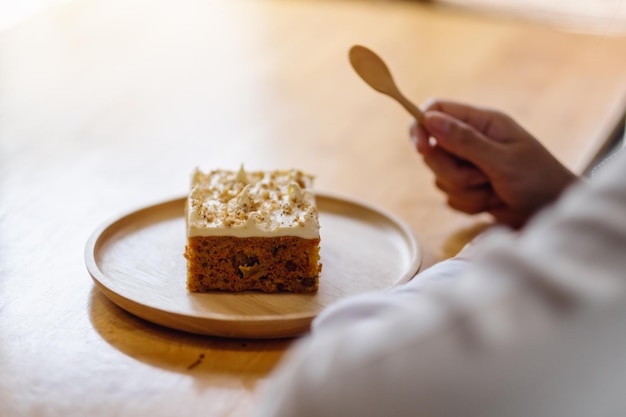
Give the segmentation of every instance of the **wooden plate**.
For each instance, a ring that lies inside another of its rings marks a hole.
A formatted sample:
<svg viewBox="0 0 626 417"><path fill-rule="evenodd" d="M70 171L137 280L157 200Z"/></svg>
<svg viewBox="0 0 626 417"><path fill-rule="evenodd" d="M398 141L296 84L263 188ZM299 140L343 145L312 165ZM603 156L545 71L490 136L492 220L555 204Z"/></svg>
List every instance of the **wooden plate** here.
<svg viewBox="0 0 626 417"><path fill-rule="evenodd" d="M313 295L291 294L286 293L272 294L254 292L234 293L213 292L201 294L187 292L186 287L186 261L183 255L186 239L184 212L184 198L169 201L138 210L107 223L96 230L87 243L85 252L86 266L96 284L110 300L127 311L144 319L167 327L194 333L226 337L249 338L275 338L296 336L308 331L311 321L325 307L346 296L391 287L407 281L416 274L421 263L421 250L411 230L394 216L364 203L325 194L317 194L317 204L320 212L322 273L318 293Z"/></svg>

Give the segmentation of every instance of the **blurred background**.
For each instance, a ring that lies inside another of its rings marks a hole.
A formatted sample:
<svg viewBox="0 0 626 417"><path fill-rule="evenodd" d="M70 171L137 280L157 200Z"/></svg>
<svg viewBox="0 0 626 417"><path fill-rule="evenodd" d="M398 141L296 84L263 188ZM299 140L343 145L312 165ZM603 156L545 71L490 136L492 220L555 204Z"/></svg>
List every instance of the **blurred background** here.
<svg viewBox="0 0 626 417"><path fill-rule="evenodd" d="M466 0L421 0L421 1L462 8L479 12L509 17L513 16L540 21L570 29L611 34L618 34L626 32L626 7L623 0ZM86 0L0 0L0 30L5 29L32 15L64 3L84 1ZM380 0L357 0L361 1L382 1Z"/></svg>

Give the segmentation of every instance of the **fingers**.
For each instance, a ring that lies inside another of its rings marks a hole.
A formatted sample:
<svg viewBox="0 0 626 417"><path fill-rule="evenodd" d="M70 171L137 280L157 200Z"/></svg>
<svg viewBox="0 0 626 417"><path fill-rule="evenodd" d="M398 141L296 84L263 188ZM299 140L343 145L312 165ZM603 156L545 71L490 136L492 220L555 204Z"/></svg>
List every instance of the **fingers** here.
<svg viewBox="0 0 626 417"><path fill-rule="evenodd" d="M460 190L473 187L483 186L489 183L489 178L480 170L475 166L454 156L437 146L433 146L423 156L424 161L428 167L432 170L440 184L444 184L448 190Z"/></svg>
<svg viewBox="0 0 626 417"><path fill-rule="evenodd" d="M451 188L459 189L469 187L482 186L489 183L489 179L480 169L468 162L453 155L437 145L426 131L423 126L413 123L410 128L411 138L419 153L423 155L424 160L426 164L433 172L441 183L446 184Z"/></svg>
<svg viewBox="0 0 626 417"><path fill-rule="evenodd" d="M427 111L424 116L423 129L436 139L438 148L439 147L457 158L468 161L475 165L479 170L489 174L490 170L494 163L502 154L503 150L500 144L482 134L472 126L467 124L460 120L438 111Z"/></svg>
<svg viewBox="0 0 626 417"><path fill-rule="evenodd" d="M474 129L478 132L494 140L502 140L507 138L513 132L523 133L523 129L512 119L505 114L498 111L482 107L473 106L449 100L429 99L421 107L422 113L433 112L448 116L450 119L454 119ZM411 130L417 145L425 145L432 132L429 132L428 124L424 119L424 123L418 124L414 122Z"/></svg>
<svg viewBox="0 0 626 417"><path fill-rule="evenodd" d="M494 192L492 188L488 186L476 187L459 190L451 190L444 184L437 181L436 186L446 193L448 198L447 202L450 207L456 210L469 214L475 214L483 212L489 212L497 209L503 206L502 202Z"/></svg>
<svg viewBox="0 0 626 417"><path fill-rule="evenodd" d="M480 123L485 127L484 121L478 120L481 113L461 104L437 101L425 106L426 111L423 123L411 125L411 136L418 151L423 157L426 164L435 174L437 187L447 194L449 207L468 214L492 211L504 205L491 186L490 179L479 165L488 164L494 152L492 140L484 136L472 125L465 122ZM448 110L459 118L447 114Z"/></svg>
<svg viewBox="0 0 626 417"><path fill-rule="evenodd" d="M411 133L417 149L430 169L434 172L437 186L447 194L449 206L466 213L488 212L498 220L513 226L520 225L537 210L554 200L565 187L576 180L575 176L566 168L532 135L508 116L497 111L450 101L432 100L423 106L424 118L419 124L413 127Z"/></svg>
<svg viewBox="0 0 626 417"><path fill-rule="evenodd" d="M418 124L414 120L410 127L410 137L413 143L417 150L421 154L425 154L429 152L433 145L431 142L431 138L422 125L423 124Z"/></svg>
<svg viewBox="0 0 626 417"><path fill-rule="evenodd" d="M447 100L430 99L421 107L424 113L431 111L435 111L443 113L472 127L478 132L491 139L497 141L509 141L512 139L535 140L533 136L508 115L496 110L484 107L474 106Z"/></svg>
<svg viewBox="0 0 626 417"><path fill-rule="evenodd" d="M507 124L510 120L506 115L497 111L483 107L473 106L449 100L429 99L422 107L423 112L431 111L435 111L446 114L471 126L478 131L484 134L491 136L493 128L500 124L495 121L506 120Z"/></svg>
<svg viewBox="0 0 626 417"><path fill-rule="evenodd" d="M448 196L448 205L454 209L470 214L474 214L492 209L502 204L491 187L488 177L481 171L473 165L452 155L436 145L426 145L428 149L420 151L427 166L432 170L436 177L435 185ZM414 130L414 135L418 137L418 150L420 150L420 143L424 143L425 135Z"/></svg>

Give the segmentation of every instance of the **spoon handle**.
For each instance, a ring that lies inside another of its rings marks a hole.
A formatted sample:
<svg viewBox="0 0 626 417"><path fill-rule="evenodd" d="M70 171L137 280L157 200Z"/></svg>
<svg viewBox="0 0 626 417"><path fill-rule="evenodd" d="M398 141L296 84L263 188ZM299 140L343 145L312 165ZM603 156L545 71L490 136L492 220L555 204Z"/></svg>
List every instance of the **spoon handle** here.
<svg viewBox="0 0 626 417"><path fill-rule="evenodd" d="M415 117L417 123L422 124L424 119L423 113L414 103L407 99L398 91L394 97L411 115Z"/></svg>

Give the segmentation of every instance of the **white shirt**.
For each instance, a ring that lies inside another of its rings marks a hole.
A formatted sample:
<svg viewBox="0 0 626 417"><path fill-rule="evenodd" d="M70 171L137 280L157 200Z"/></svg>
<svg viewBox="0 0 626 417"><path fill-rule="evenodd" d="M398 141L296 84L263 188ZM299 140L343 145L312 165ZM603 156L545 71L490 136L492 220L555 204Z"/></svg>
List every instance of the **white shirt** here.
<svg viewBox="0 0 626 417"><path fill-rule="evenodd" d="M389 291L371 293L344 300L327 309L315 320L312 333L296 343L278 369L257 410L256 417L301 417L318 416L531 417L626 416L626 153L621 154L590 182L582 182L570 188L557 203L538 214L519 234L501 229L482 237L456 257L420 273L410 283Z"/></svg>

